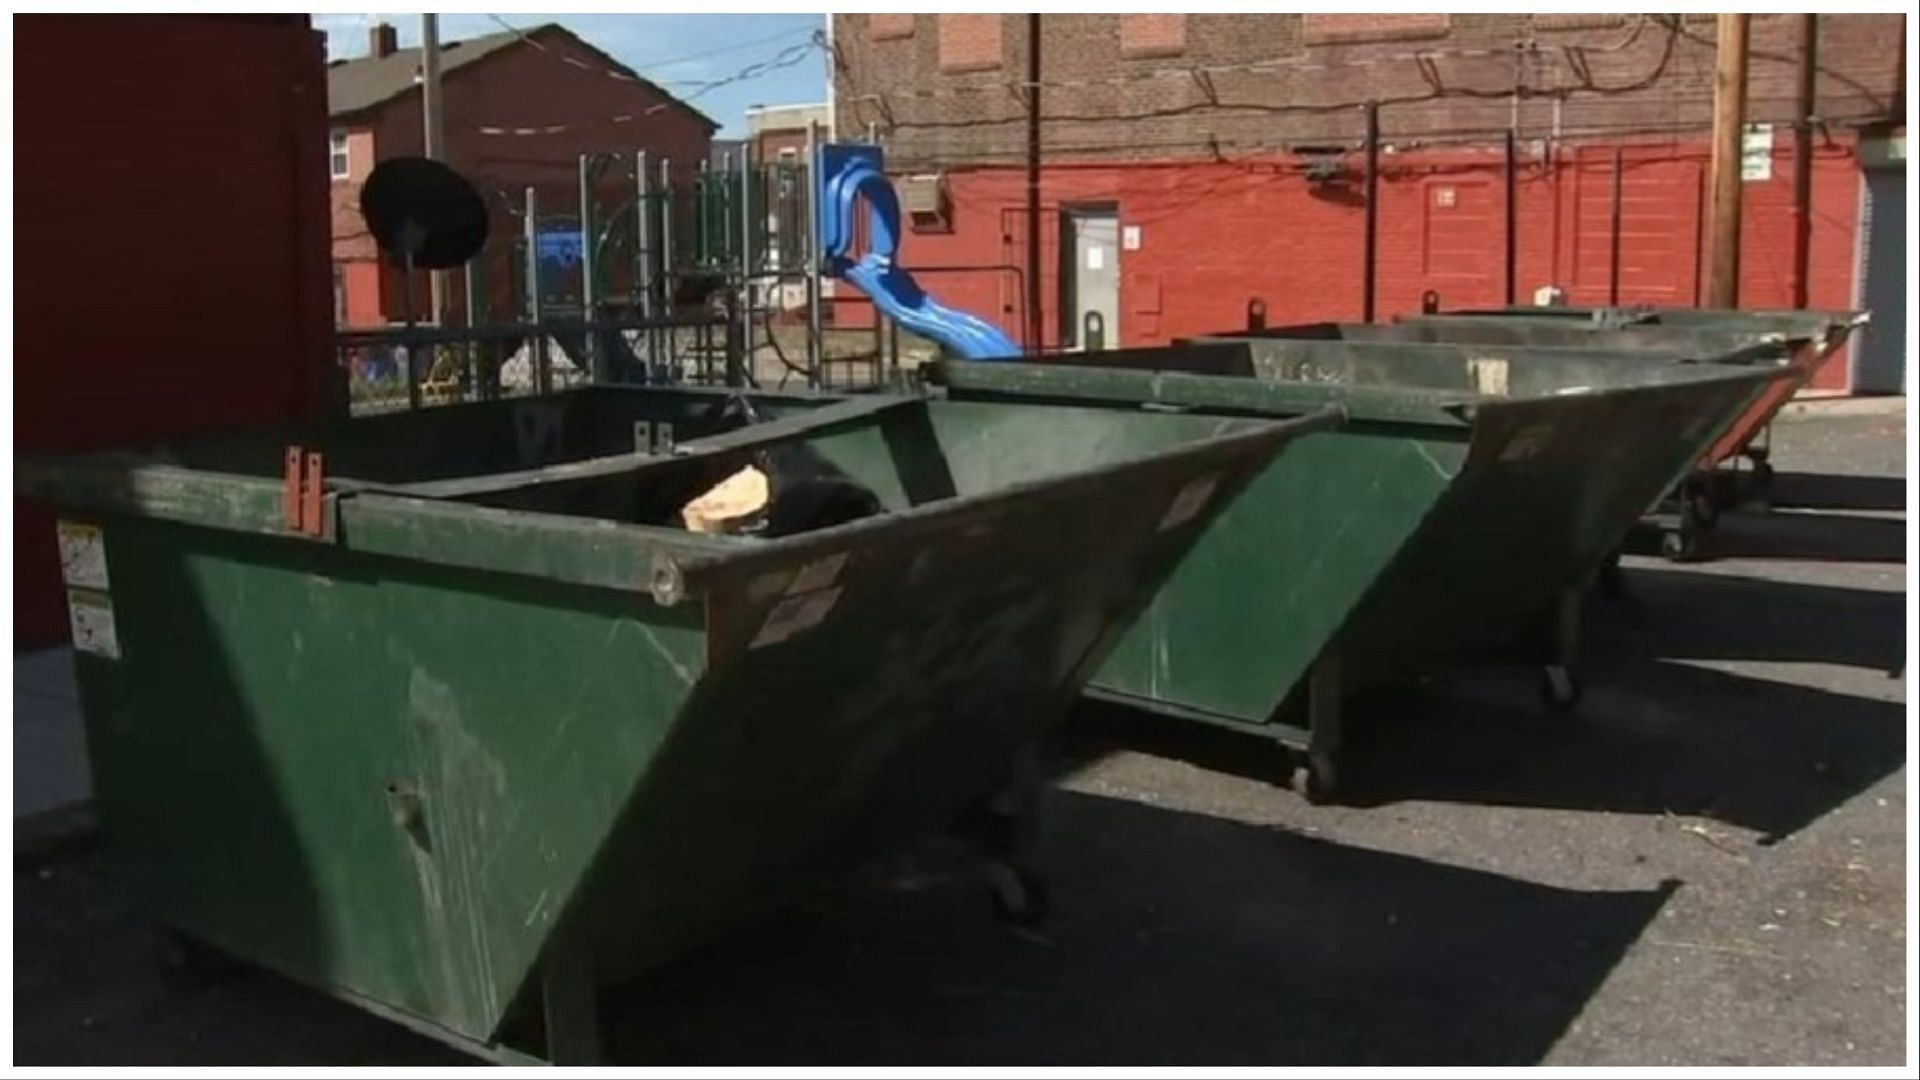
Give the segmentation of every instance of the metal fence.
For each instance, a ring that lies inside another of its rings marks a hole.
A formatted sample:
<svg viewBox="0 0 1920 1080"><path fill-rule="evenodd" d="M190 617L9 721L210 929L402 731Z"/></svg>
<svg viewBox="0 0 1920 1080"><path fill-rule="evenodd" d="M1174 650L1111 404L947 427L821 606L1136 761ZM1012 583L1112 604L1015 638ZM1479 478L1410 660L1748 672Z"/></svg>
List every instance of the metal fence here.
<svg viewBox="0 0 1920 1080"><path fill-rule="evenodd" d="M454 278L440 323L341 330L336 337L337 358L354 412L416 407L557 389L592 381L772 384L843 388L880 385L898 374L901 337L880 319L857 329L834 327L834 302L814 270L808 159L754 162L744 153L691 169L638 152L580 156L572 199L557 199L555 188L487 191L501 217L512 223ZM425 274L403 285L425 293Z"/></svg>

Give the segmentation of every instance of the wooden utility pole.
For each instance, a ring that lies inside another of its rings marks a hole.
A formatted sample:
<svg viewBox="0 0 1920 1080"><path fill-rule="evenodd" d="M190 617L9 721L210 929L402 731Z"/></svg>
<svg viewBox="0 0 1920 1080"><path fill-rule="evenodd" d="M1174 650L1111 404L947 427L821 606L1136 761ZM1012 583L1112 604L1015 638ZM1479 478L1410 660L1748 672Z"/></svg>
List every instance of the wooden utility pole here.
<svg viewBox="0 0 1920 1080"><path fill-rule="evenodd" d="M422 80L423 156L436 160L443 159L443 144L440 49L437 14L422 14L421 19L422 45ZM445 270L432 270L430 274L431 322L436 325L446 325L447 277Z"/></svg>
<svg viewBox="0 0 1920 1080"><path fill-rule="evenodd" d="M1716 308L1737 307L1742 187L1741 165L1748 61L1748 14L1719 14L1713 110L1713 137L1710 169L1709 258L1706 306Z"/></svg>
<svg viewBox="0 0 1920 1080"><path fill-rule="evenodd" d="M1027 82L1028 104L1026 163L1026 266L1025 270L1026 332L1026 352L1037 356L1042 350L1042 294L1040 274L1041 100L1041 15L1029 14L1027 22L1028 46Z"/></svg>
<svg viewBox="0 0 1920 1080"><path fill-rule="evenodd" d="M1803 309L1809 306L1810 258L1811 253L1812 145L1816 106L1816 82L1819 15L1801 14L1801 51L1796 99L1794 170L1795 244L1794 306Z"/></svg>

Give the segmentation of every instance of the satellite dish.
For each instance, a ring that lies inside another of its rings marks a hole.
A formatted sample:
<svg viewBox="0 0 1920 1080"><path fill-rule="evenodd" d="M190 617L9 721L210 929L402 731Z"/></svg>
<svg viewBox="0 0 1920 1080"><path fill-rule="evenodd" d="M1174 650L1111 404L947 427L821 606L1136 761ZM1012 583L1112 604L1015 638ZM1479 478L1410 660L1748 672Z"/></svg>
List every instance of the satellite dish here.
<svg viewBox="0 0 1920 1080"><path fill-rule="evenodd" d="M422 269L451 269L463 265L483 248L488 232L488 219L484 201L468 181L442 162L418 157L400 157L381 162L368 177L361 190L361 214L379 246L396 263Z"/></svg>

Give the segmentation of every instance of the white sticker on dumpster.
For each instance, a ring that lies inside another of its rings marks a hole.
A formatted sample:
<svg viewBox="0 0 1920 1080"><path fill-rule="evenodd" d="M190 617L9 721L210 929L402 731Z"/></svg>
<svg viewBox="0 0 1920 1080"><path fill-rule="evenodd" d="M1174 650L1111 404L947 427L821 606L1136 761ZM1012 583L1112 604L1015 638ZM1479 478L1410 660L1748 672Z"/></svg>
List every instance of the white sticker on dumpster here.
<svg viewBox="0 0 1920 1080"><path fill-rule="evenodd" d="M101 590L109 588L103 533L99 526L64 520L57 524L58 549L64 582L69 586Z"/></svg>
<svg viewBox="0 0 1920 1080"><path fill-rule="evenodd" d="M68 601L72 642L76 651L118 660L121 656L111 598L105 592L77 588L68 590Z"/></svg>
<svg viewBox="0 0 1920 1080"><path fill-rule="evenodd" d="M836 587L788 597L774 607L749 647L758 648L783 642L820 624L837 603L841 590Z"/></svg>
<svg viewBox="0 0 1920 1080"><path fill-rule="evenodd" d="M1190 480L1173 500L1158 527L1158 531L1165 531L1179 526L1194 518L1207 504L1217 487L1220 478L1217 474Z"/></svg>
<svg viewBox="0 0 1920 1080"><path fill-rule="evenodd" d="M791 595L815 591L834 584L849 557L845 551L806 563L794 577L786 592Z"/></svg>
<svg viewBox="0 0 1920 1080"><path fill-rule="evenodd" d="M1509 393L1509 364L1505 358L1473 358L1468 360L1469 376L1475 391L1486 396L1506 397Z"/></svg>

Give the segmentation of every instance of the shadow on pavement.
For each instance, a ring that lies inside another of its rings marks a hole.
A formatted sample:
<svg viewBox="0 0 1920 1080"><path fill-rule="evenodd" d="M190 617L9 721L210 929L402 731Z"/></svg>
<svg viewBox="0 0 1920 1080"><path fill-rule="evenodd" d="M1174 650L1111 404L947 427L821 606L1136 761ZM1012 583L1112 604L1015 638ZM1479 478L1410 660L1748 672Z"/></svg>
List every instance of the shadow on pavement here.
<svg viewBox="0 0 1920 1080"><path fill-rule="evenodd" d="M1899 768L1907 756L1901 703L1731 673L1684 661L1752 660L1821 663L1867 668L1893 678L1904 668L1903 596L1896 593L1666 571L1634 571L1627 603L1597 605L1591 624L1585 697L1572 714L1549 713L1538 704L1524 671L1475 672L1435 681L1423 692L1370 695L1353 703L1343 757L1341 801L1362 807L1414 800L1701 816L1761 832L1768 842L1790 835ZM1111 705L1083 703L1060 748L1063 770L1123 747L1276 784L1274 798L1286 798L1283 755L1267 740Z"/></svg>
<svg viewBox="0 0 1920 1080"><path fill-rule="evenodd" d="M720 945L621 993L605 1023L633 1038L632 1056L687 1063L1055 1063L1516 1064L1538 1062L1665 903L1673 885L1623 892L1573 892L1404 856L1335 845L1295 833L1074 792L1048 794L1040 864L1052 880L1055 914L1041 938L1006 930L988 920L984 891L972 876L952 872L919 889L870 887L832 907L796 914Z"/></svg>
<svg viewBox="0 0 1920 1080"><path fill-rule="evenodd" d="M1779 507L1867 511L1904 511L1906 507L1905 479L1900 477L1777 471L1772 482L1772 502Z"/></svg>
<svg viewBox="0 0 1920 1080"><path fill-rule="evenodd" d="M1627 594L1618 601L1600 601L1591 608L1590 652L1601 655L1696 659L1818 662L1897 673L1905 666L1905 596L1900 592L1764 579L1671 568L1635 568L1626 571Z"/></svg>
<svg viewBox="0 0 1920 1080"><path fill-rule="evenodd" d="M1721 515L1716 527L1703 534L1700 542L1703 559L1737 558L1903 564L1905 557L1905 518L1868 516L1808 510L1781 509L1767 512L1740 510ZM1621 548L1634 555L1659 556L1660 530L1643 522L1628 535Z"/></svg>
<svg viewBox="0 0 1920 1080"><path fill-rule="evenodd" d="M607 992L601 1023L616 1061L683 1063L1051 1063L1522 1064L1540 1061L1673 893L1674 883L1613 893L1564 890L1403 856L1335 845L1295 833L1074 792L1049 791L1037 861L1050 879L1055 918L1039 932L1008 930L993 921L977 867L936 849L759 924L636 983ZM16 874L16 1053L21 1061L174 1064L459 1064L470 1058L256 968L184 988L151 961L150 930L110 876L90 859L41 874Z"/></svg>

